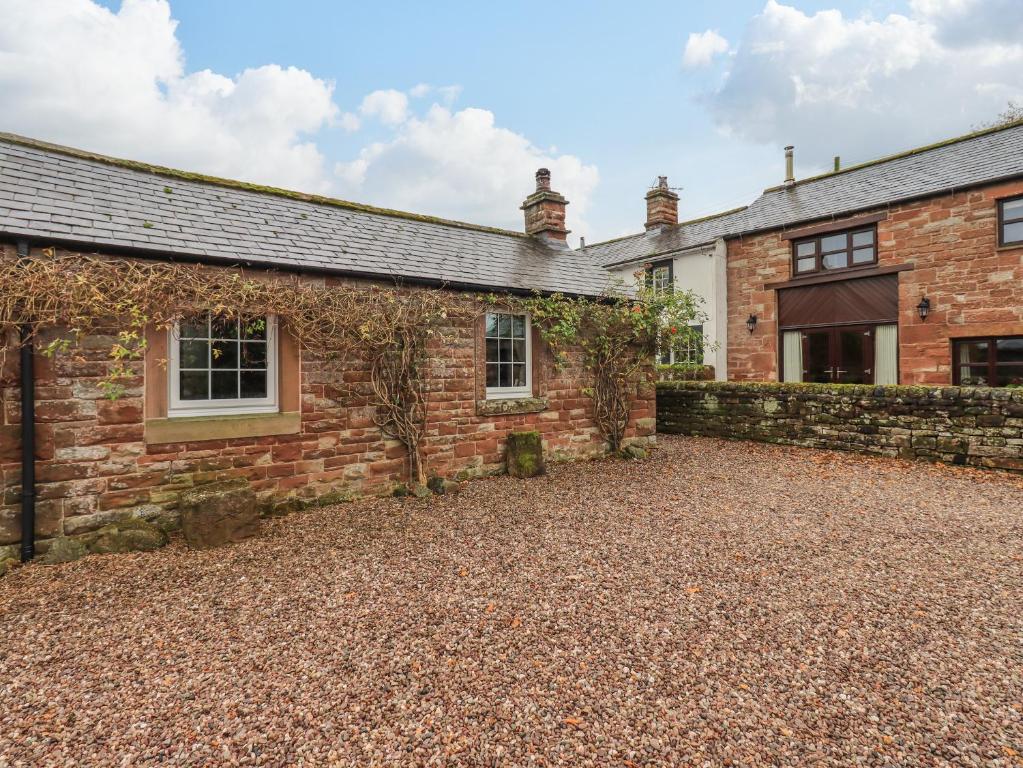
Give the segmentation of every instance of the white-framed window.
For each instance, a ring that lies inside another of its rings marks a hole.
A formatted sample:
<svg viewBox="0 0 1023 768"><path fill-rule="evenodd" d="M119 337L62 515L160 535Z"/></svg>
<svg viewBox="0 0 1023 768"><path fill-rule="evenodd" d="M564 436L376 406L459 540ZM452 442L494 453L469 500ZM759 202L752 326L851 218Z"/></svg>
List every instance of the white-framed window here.
<svg viewBox="0 0 1023 768"><path fill-rule="evenodd" d="M486 395L488 399L508 397L528 397L532 395L531 365L531 333L529 316L525 314L492 312L485 315Z"/></svg>
<svg viewBox="0 0 1023 768"><path fill-rule="evenodd" d="M670 263L668 264L660 264L652 267L650 275L651 279L651 286L655 295L665 293L670 290L672 281L672 271Z"/></svg>
<svg viewBox="0 0 1023 768"><path fill-rule="evenodd" d="M702 323L689 326L692 332L689 336L670 344L670 336L666 335L664 341L669 342L661 345L658 357L659 363L664 365L673 364L704 365L705 351L705 337Z"/></svg>
<svg viewBox="0 0 1023 768"><path fill-rule="evenodd" d="M275 317L228 317L206 313L180 321L170 332L169 397L168 416L175 417L269 413L278 412L277 385L277 326Z"/></svg>

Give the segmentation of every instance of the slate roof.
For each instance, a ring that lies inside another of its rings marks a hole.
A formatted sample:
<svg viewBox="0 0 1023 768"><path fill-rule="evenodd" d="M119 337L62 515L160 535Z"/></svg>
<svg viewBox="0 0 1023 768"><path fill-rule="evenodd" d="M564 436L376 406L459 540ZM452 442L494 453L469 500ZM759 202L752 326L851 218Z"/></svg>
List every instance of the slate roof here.
<svg viewBox="0 0 1023 768"><path fill-rule="evenodd" d="M606 266L634 261L707 243L721 237L732 237L836 217L1005 179L1023 176L1023 120L1002 127L990 129L831 173L799 181L793 185L768 189L748 207L666 229L657 235L641 234L589 246L584 251L599 265Z"/></svg>
<svg viewBox="0 0 1023 768"><path fill-rule="evenodd" d="M583 254L566 248L553 248L523 234L228 181L107 157L0 133L0 234L95 248L140 249L154 255L305 270L323 270L352 275L438 282L460 287L598 295L607 286L608 274Z"/></svg>

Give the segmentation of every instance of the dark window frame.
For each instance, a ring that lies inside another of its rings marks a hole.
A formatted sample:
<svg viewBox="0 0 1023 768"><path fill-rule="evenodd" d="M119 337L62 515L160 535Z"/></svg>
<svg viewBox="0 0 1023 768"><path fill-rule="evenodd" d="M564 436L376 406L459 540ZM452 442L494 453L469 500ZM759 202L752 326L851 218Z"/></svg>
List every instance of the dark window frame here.
<svg viewBox="0 0 1023 768"><path fill-rule="evenodd" d="M979 368L986 367L987 384L970 386L997 386L991 382L997 381L998 366L1018 366L1023 367L1023 363L1013 362L1005 362L999 363L997 359L997 342L1008 340L1023 340L1023 335L1015 334L1004 335L951 338L951 355L953 379L953 385L962 385L961 367ZM988 358L986 363L959 363L959 356L960 344L984 342L988 344L987 354Z"/></svg>
<svg viewBox="0 0 1023 768"><path fill-rule="evenodd" d="M1009 219L1005 219L1005 207L1007 203L1011 203L1023 200L1023 194L1011 197L997 200L998 220L998 239L999 247L1011 247L1023 245L1023 238L1018 240L1006 241L1005 234L1008 225L1023 222L1023 212L1017 217Z"/></svg>
<svg viewBox="0 0 1023 768"><path fill-rule="evenodd" d="M791 274L793 279L824 274L840 273L849 270L868 268L878 264L878 240L876 224L826 232L791 241ZM846 254L846 265L840 267L824 268L823 263L824 257L842 253ZM846 239L845 248L823 251L823 240L844 235ZM872 260L854 263L853 256L855 251L873 248ZM855 246L853 242L854 236L866 232L871 233L872 241L870 245ZM799 256L799 247L809 243L814 244L814 253L809 256ZM814 269L799 270L798 262L810 258L814 259Z"/></svg>
<svg viewBox="0 0 1023 768"><path fill-rule="evenodd" d="M673 259L665 259L649 264L646 270L646 281L647 287L653 289L653 279L654 271L663 267L667 267L668 271L668 292L673 291L674 287Z"/></svg>

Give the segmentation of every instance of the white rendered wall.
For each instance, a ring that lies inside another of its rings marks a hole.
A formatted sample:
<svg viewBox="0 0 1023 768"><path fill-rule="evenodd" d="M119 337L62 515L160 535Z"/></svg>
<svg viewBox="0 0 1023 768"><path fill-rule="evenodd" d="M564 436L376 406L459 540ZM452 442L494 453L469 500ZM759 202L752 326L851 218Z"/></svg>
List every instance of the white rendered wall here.
<svg viewBox="0 0 1023 768"><path fill-rule="evenodd" d="M674 282L677 289L691 291L703 299L702 310L707 319L703 321L705 341L705 355L704 364L714 366L717 380L725 380L727 376L727 312L726 245L723 240L717 240L714 244L672 254ZM668 255L609 270L627 285L635 284L637 271L641 271L646 263L666 260Z"/></svg>

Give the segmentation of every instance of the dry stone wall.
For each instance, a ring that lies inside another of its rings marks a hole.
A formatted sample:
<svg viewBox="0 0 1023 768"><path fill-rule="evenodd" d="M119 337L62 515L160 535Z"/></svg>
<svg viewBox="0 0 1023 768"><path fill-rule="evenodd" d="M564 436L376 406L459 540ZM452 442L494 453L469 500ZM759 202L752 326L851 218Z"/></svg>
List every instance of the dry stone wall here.
<svg viewBox="0 0 1023 768"><path fill-rule="evenodd" d="M964 387L880 386L678 381L657 383L657 420L658 432L743 439L950 463L1023 472L1023 390Z"/></svg>

